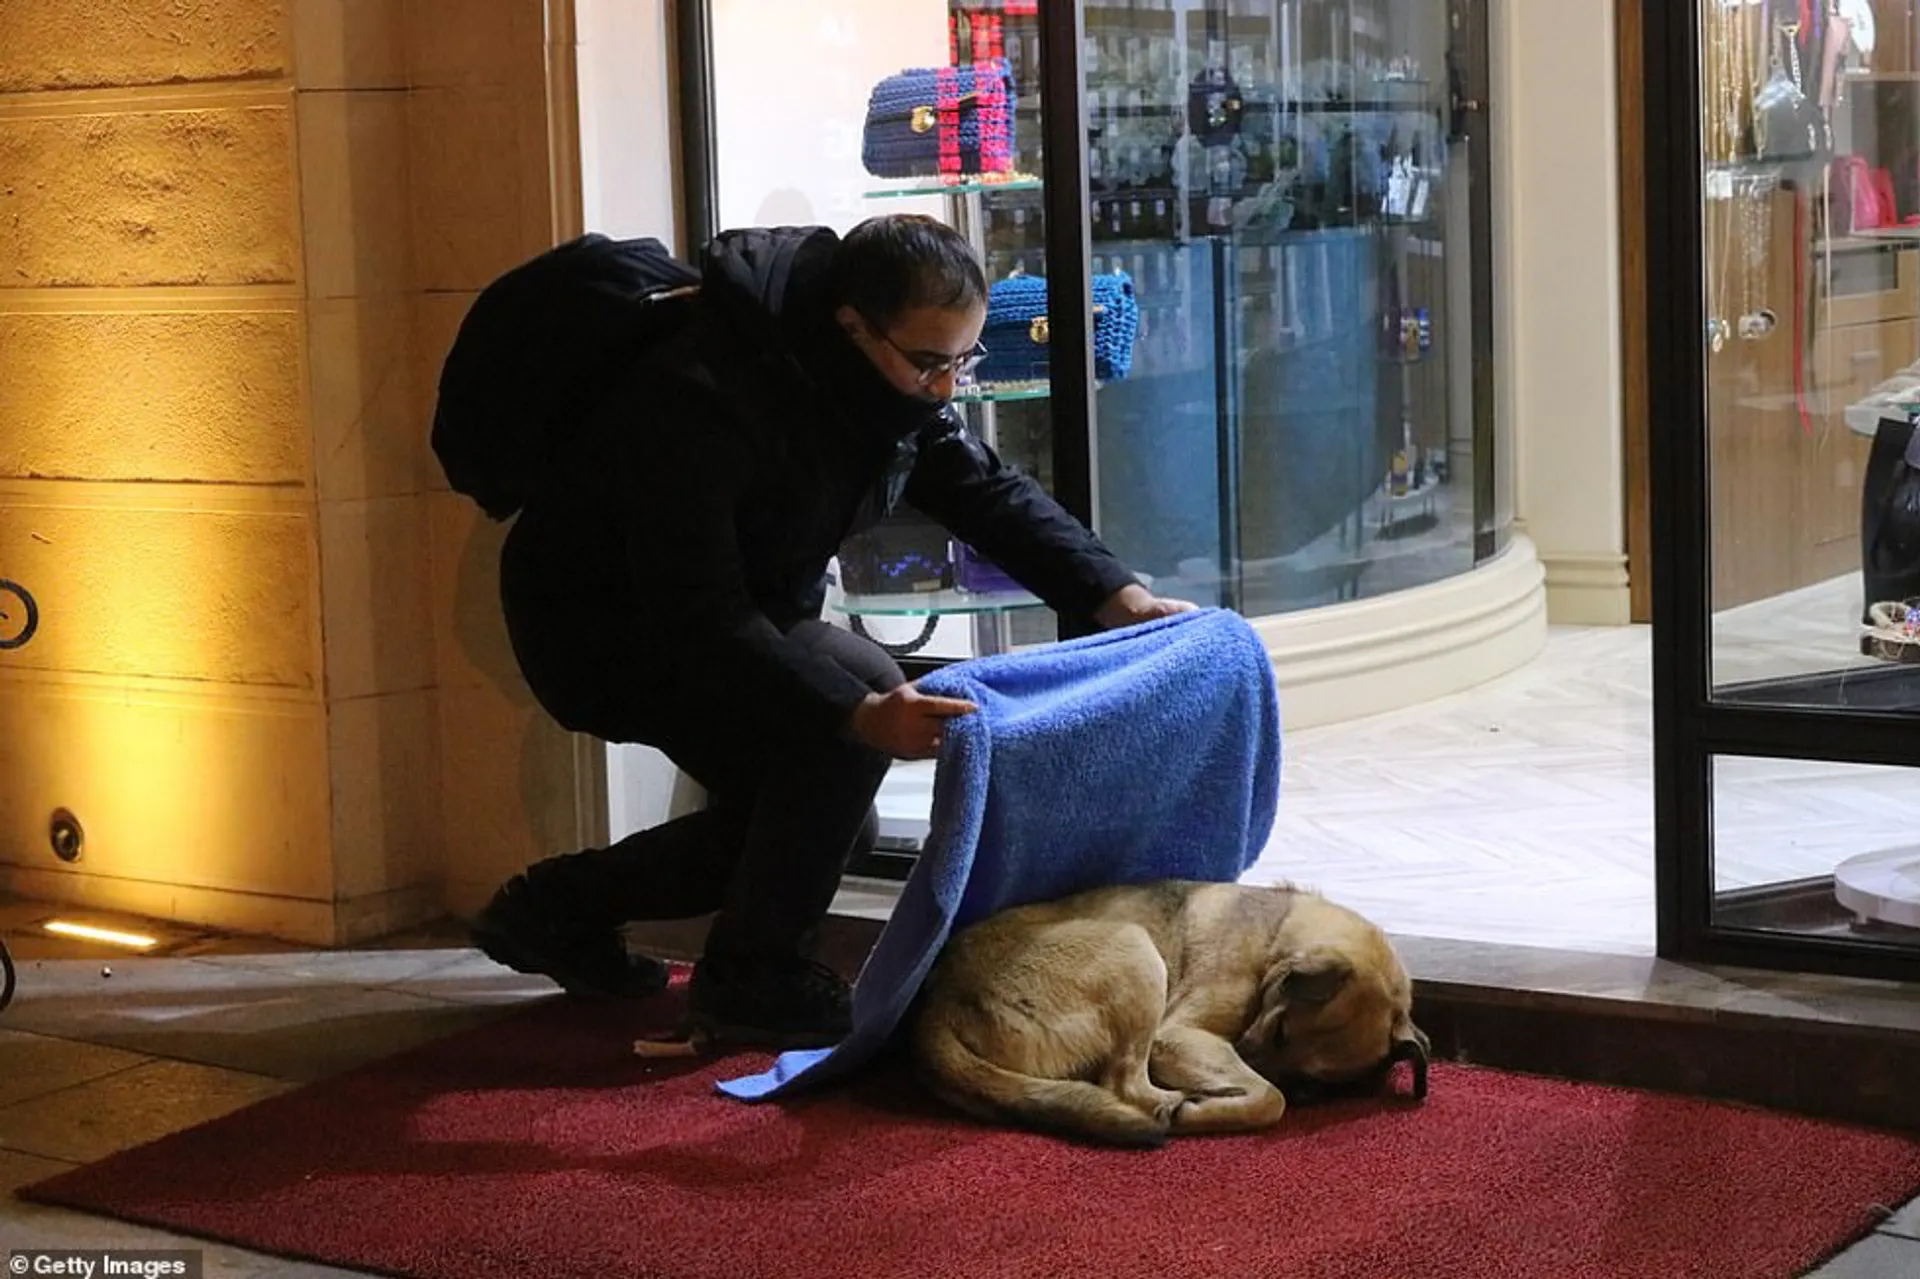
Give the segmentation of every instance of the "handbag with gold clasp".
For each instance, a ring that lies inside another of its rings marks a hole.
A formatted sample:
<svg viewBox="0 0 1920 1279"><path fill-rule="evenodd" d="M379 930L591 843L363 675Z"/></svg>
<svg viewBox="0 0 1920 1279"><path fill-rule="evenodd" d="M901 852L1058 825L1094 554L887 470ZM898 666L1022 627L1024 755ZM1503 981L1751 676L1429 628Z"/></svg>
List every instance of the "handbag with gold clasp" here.
<svg viewBox="0 0 1920 1279"><path fill-rule="evenodd" d="M1014 167L1014 87L1009 64L1004 58L966 65L906 70L884 78L870 94L862 135L862 162L868 173L881 178L946 177L1010 173Z"/></svg>

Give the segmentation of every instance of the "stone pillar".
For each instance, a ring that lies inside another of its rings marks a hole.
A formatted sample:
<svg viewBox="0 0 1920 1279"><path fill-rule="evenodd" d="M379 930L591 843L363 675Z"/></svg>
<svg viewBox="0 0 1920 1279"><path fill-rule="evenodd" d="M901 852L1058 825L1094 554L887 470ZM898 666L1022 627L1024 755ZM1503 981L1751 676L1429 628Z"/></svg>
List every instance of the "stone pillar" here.
<svg viewBox="0 0 1920 1279"><path fill-rule="evenodd" d="M1592 0L1498 0L1493 11L1494 83L1497 94L1496 183L1496 366L1500 414L1515 440L1517 526L1534 542L1545 569L1550 617L1561 624L1625 624L1631 618L1626 559L1616 73L1612 6Z"/></svg>
<svg viewBox="0 0 1920 1279"><path fill-rule="evenodd" d="M0 847L10 887L24 893L307 936L330 934L334 893L325 687L291 42L283 3L242 0L161 10L94 0L16 0L0 8L0 572L27 585L44 611L38 639L0 657ZM52 857L45 829L54 807L72 808L87 833L81 860L69 867Z"/></svg>
<svg viewBox="0 0 1920 1279"><path fill-rule="evenodd" d="M300 177L306 346L331 801L329 830L337 937L368 937L437 912L442 828L437 655L432 607L427 453L418 422L412 334L416 285L410 197L410 81L405 4L325 1L292 5L294 97Z"/></svg>
<svg viewBox="0 0 1920 1279"><path fill-rule="evenodd" d="M480 289L508 267L579 231L571 4L524 0L412 0L407 11L411 77L409 174L416 294L414 406L417 438L426 439L441 363L465 312ZM604 747L564 732L537 707L520 679L500 619L497 592L498 549L506 529L488 521L469 500L445 491L443 475L432 458L427 459L445 814L443 900L456 913L474 910L501 880L534 859L590 843L605 834Z"/></svg>
<svg viewBox="0 0 1920 1279"><path fill-rule="evenodd" d="M45 616L37 639L0 657L0 886L25 895L327 943L367 937L433 914L526 860L593 834L599 774L593 753L546 723L518 683L499 631L492 573L499 531L445 492L425 445L440 357L475 289L554 237L557 213L547 114L548 23L543 0L214 0L162 7L103 0L9 0L0 6L0 574L34 590ZM87 832L82 859L66 866L50 854L45 825L56 806L73 809Z"/></svg>

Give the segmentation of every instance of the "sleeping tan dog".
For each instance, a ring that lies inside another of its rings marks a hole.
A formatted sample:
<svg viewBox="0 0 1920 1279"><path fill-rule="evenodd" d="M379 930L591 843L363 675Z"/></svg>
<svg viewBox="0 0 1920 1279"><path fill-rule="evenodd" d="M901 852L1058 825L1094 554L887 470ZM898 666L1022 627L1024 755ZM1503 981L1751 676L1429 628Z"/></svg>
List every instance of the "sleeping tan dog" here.
<svg viewBox="0 0 1920 1279"><path fill-rule="evenodd" d="M1169 881L1103 889L1005 911L955 935L928 978L912 1031L917 1068L935 1095L977 1116L1112 1144L1158 1145L1171 1134L1257 1130L1278 1123L1286 1109L1286 1088L1367 1081L1404 1059L1414 1064L1416 1097L1425 1095L1428 1040L1411 1021L1411 982L1383 932L1359 916L1303 889Z"/></svg>

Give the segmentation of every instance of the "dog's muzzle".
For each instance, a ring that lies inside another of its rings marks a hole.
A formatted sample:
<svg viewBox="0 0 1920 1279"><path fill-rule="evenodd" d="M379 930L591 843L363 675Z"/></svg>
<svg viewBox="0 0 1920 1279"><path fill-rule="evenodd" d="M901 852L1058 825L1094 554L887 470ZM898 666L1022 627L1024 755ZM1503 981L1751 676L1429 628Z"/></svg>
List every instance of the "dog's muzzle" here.
<svg viewBox="0 0 1920 1279"><path fill-rule="evenodd" d="M1364 1074L1341 1080L1316 1079L1308 1076L1294 1076L1284 1080L1283 1091L1290 1105L1308 1105L1378 1096L1398 1064L1405 1062L1411 1064L1413 1077L1413 1098L1424 1101L1428 1093L1429 1053L1417 1040L1398 1040L1388 1055L1379 1065Z"/></svg>

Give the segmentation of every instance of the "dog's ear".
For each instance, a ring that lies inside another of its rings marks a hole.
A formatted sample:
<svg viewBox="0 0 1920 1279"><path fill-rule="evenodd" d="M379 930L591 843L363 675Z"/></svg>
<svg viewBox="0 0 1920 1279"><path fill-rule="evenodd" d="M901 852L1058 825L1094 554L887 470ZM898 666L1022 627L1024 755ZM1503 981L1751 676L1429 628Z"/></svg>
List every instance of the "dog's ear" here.
<svg viewBox="0 0 1920 1279"><path fill-rule="evenodd" d="M1294 1004L1323 1004L1330 1001L1353 975L1352 965L1344 956L1324 948L1315 948L1289 957L1271 967L1262 985L1260 1008L1243 1037L1243 1042L1251 1046L1266 1046L1274 1040L1285 1012Z"/></svg>
<svg viewBox="0 0 1920 1279"><path fill-rule="evenodd" d="M1350 960L1338 953L1324 948L1316 948L1294 956L1290 962L1283 983L1286 998L1289 1003L1322 1004L1329 1003L1355 974Z"/></svg>
<svg viewBox="0 0 1920 1279"><path fill-rule="evenodd" d="M1412 1064L1415 1099L1424 1099L1428 1091L1428 1070L1431 1052L1429 1037L1408 1019L1402 1018L1393 1028L1391 1049L1388 1060L1389 1064L1406 1061Z"/></svg>

